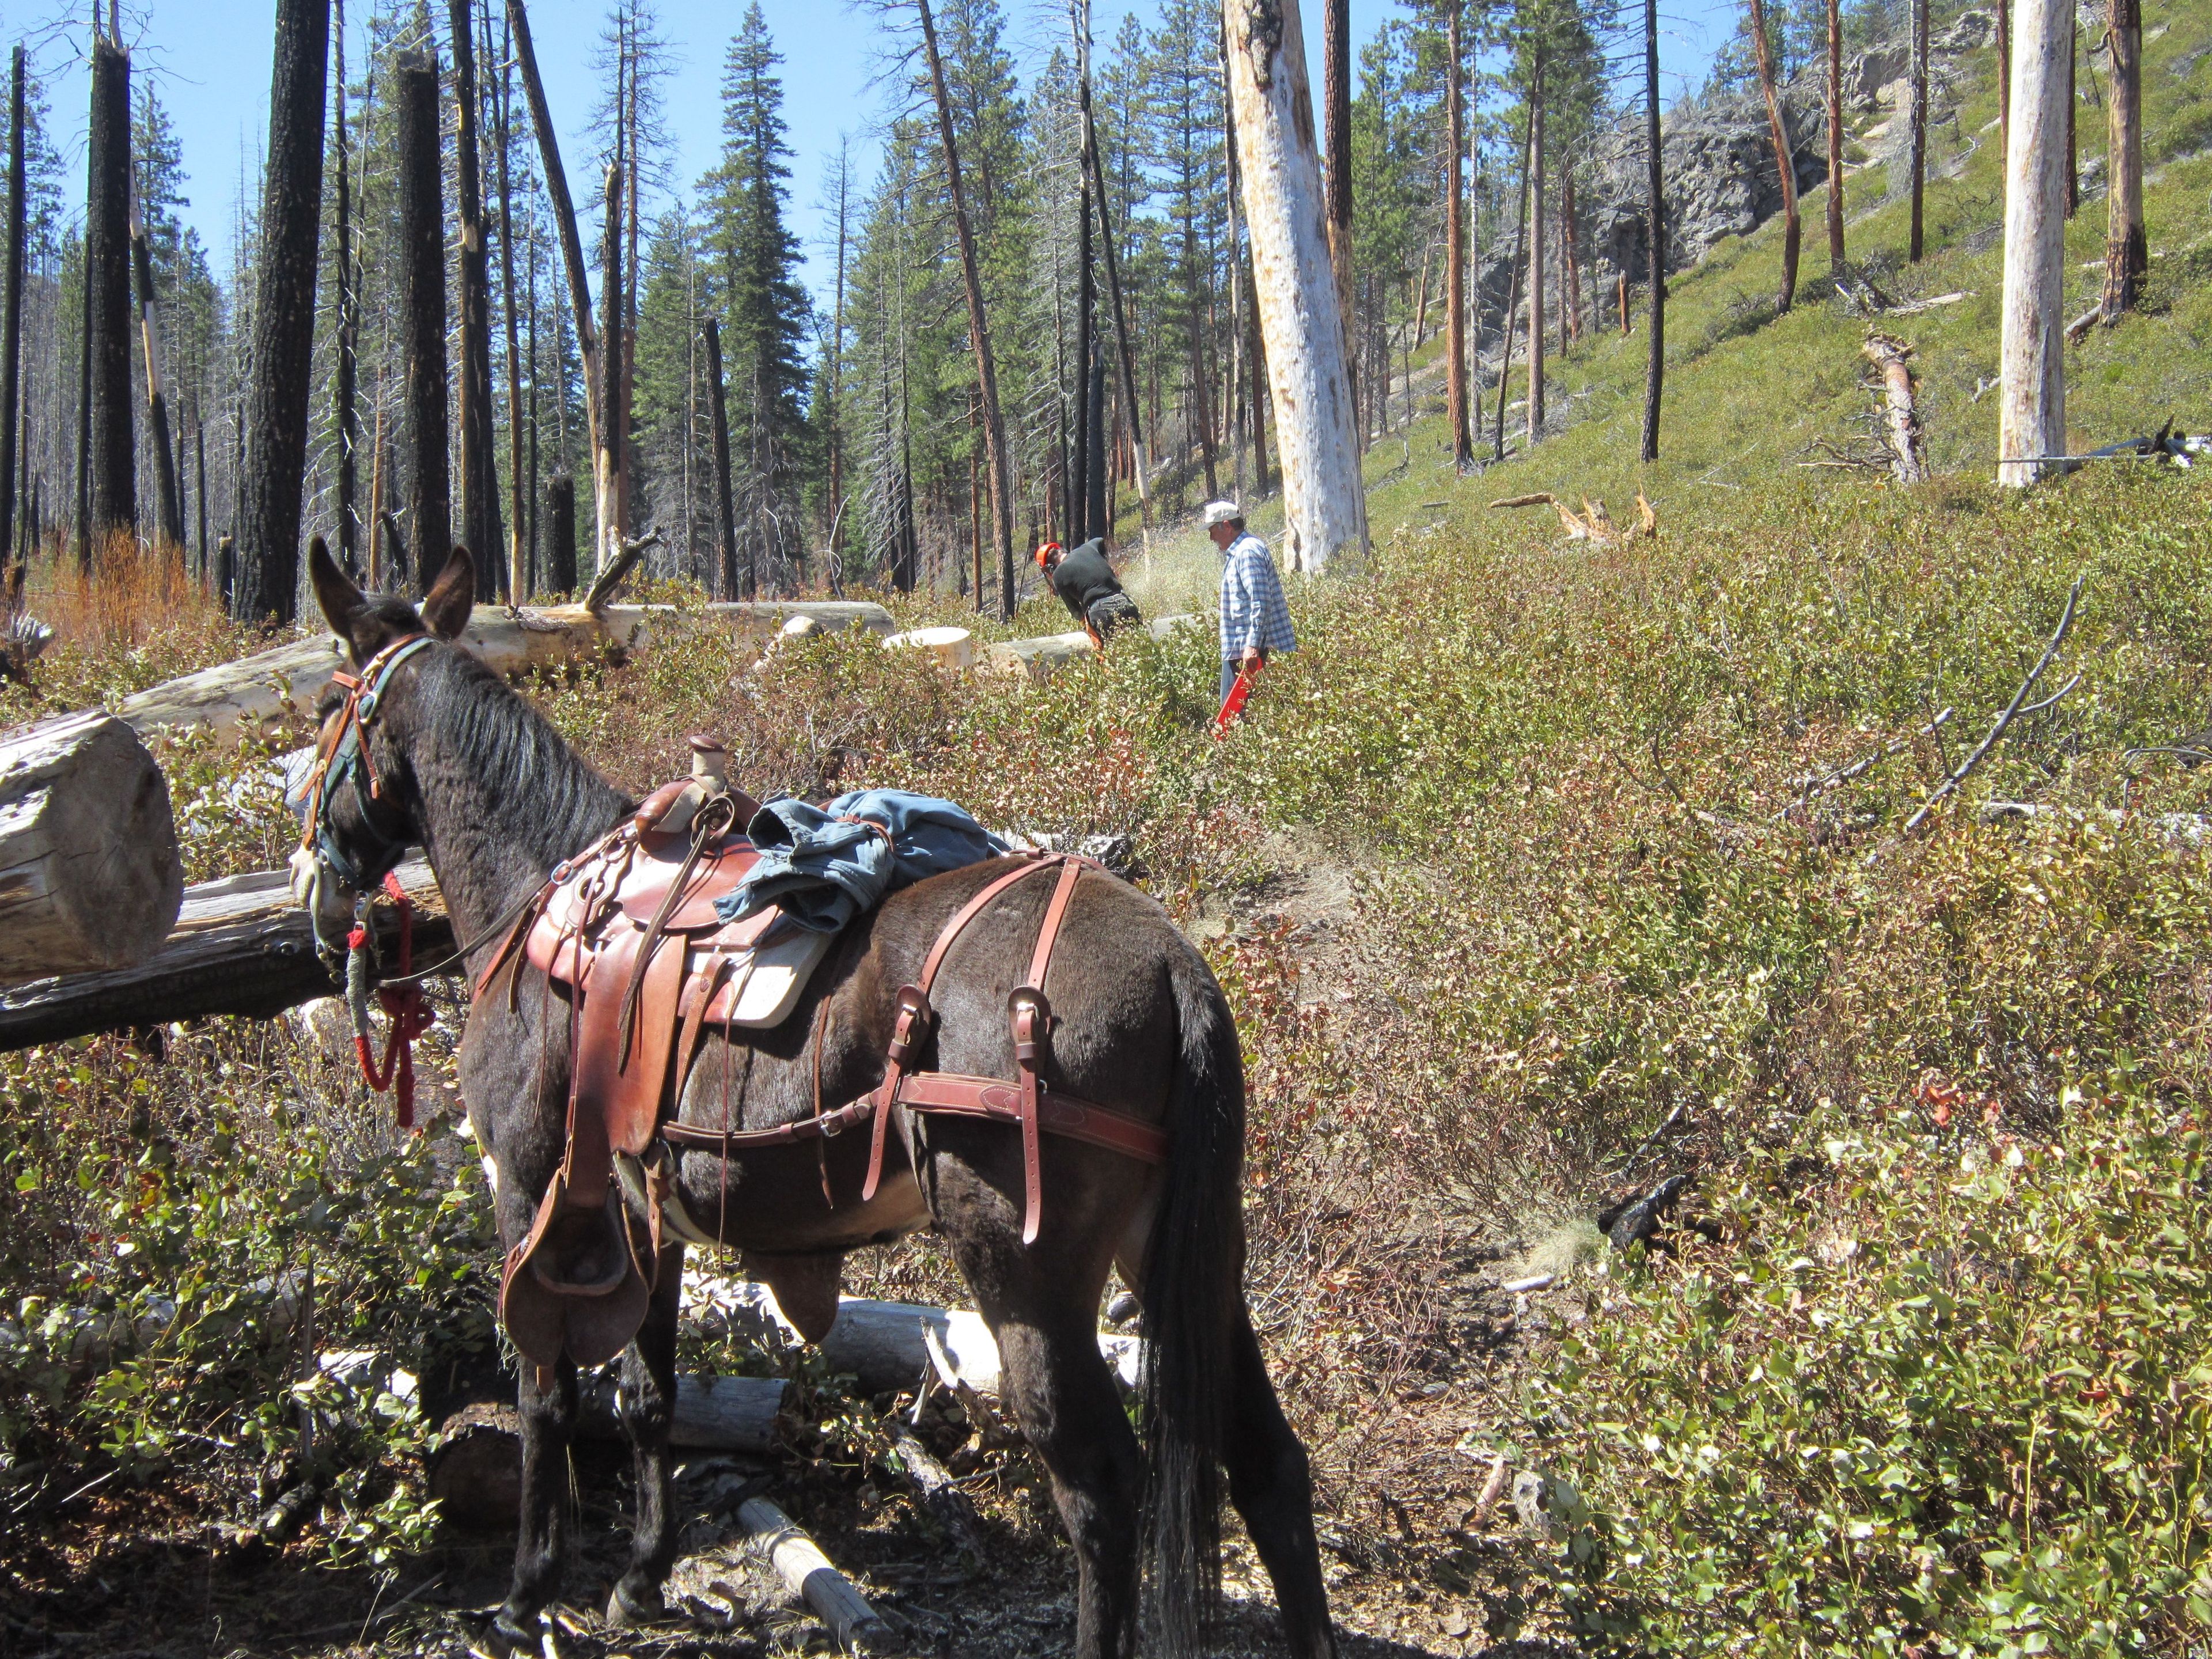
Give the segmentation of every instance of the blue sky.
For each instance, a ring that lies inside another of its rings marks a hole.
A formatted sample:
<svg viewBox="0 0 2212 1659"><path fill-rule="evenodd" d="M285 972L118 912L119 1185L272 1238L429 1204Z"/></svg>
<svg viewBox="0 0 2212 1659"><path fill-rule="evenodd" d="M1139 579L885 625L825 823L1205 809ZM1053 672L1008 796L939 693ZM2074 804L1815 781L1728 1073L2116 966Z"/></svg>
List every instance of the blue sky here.
<svg viewBox="0 0 2212 1659"><path fill-rule="evenodd" d="M188 219L199 231L219 271L225 270L242 179L251 179L266 122L273 0L125 0L125 21L138 75L152 74L175 121L191 181ZM810 253L809 281L825 279L820 203L825 161L848 137L859 179L868 175L878 148L883 90L871 83L878 66L877 23L837 0L762 0L783 65L792 149L794 223ZM710 166L720 143L718 90L722 55L740 9L738 0L660 0L660 15L678 65L666 90L678 178L692 180ZM583 131L598 92L592 61L605 0L530 0L532 28L550 102L563 125L563 155L574 185L589 150ZM55 137L76 175L66 186L71 216L82 213L81 173L87 82L76 59L85 39L78 5L0 3L0 39L30 38L48 79ZM1739 0L1665 0L1662 11L1663 94L1669 101L1702 73L1714 50L1734 29ZM1006 0L1016 54L1040 59L1066 36L1066 0ZM1095 39L1110 41L1127 12L1148 21L1156 9L1148 0L1093 0ZM1355 49L1400 9L1395 0L1351 0ZM368 0L349 3L349 68L358 65ZM1318 74L1320 0L1304 0L1310 62Z"/></svg>

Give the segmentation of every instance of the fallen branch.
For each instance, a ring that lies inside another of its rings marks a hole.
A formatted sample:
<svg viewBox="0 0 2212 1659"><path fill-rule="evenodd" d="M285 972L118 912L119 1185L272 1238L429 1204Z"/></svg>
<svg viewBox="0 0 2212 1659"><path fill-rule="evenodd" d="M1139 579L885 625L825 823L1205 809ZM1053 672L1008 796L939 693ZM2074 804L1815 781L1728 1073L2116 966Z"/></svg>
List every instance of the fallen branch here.
<svg viewBox="0 0 2212 1659"><path fill-rule="evenodd" d="M1796 800L1775 815L1773 822L1780 822L1808 804L1813 798L1864 774L1883 760L1904 751L1916 738L1936 734L1952 717L1955 710L1948 706L1935 717L1911 733L1869 754L1856 762L1823 775L1804 777L1796 781L1801 792Z"/></svg>
<svg viewBox="0 0 2212 1659"><path fill-rule="evenodd" d="M940 1525L959 1550L981 1556L976 1515L971 1500L952 1475L902 1423L896 1427L890 1453L878 1461L907 1480L915 1488L924 1510Z"/></svg>
<svg viewBox="0 0 2212 1659"><path fill-rule="evenodd" d="M1891 306L1886 308L1886 314L1893 317L1909 316L1962 301L1973 296L1972 291L1955 291L1942 295Z"/></svg>
<svg viewBox="0 0 2212 1659"><path fill-rule="evenodd" d="M1909 344L1878 332L1870 332L1863 346L1863 355L1881 372L1884 380L1889 443L1895 455L1892 470L1899 483L1915 484L1925 482L1929 475L1909 359L1912 349Z"/></svg>
<svg viewBox="0 0 2212 1659"><path fill-rule="evenodd" d="M2065 326L2064 336L2068 344L2078 344L2093 327L2104 319L2105 313L2101 301L2098 304L2069 322Z"/></svg>
<svg viewBox="0 0 2212 1659"><path fill-rule="evenodd" d="M827 1626L842 1651L864 1653L889 1644L890 1632L853 1583L833 1565L814 1540L775 1504L765 1498L754 1497L739 1506L738 1519L752 1540L755 1548L770 1562L789 1592L804 1601Z"/></svg>
<svg viewBox="0 0 2212 1659"><path fill-rule="evenodd" d="M1494 500L1487 503L1492 509L1514 508L1538 505L1557 505L1557 498L1549 492L1534 492L1528 494Z"/></svg>
<svg viewBox="0 0 2212 1659"><path fill-rule="evenodd" d="M2027 701L2070 629L2085 576L2077 576L2070 588L2062 616L2048 644L2003 712L2000 714L1982 741L1925 799L1905 825L1904 834L1914 835L1928 822L1934 808L1956 791L1987 757L2015 718L2027 709ZM2079 683L2078 675L2057 694L2033 706L2036 711L2048 707Z"/></svg>
<svg viewBox="0 0 2212 1659"><path fill-rule="evenodd" d="M664 544L663 532L655 525L641 538L623 540L619 552L591 584L582 604L587 611L597 613L625 581L650 548Z"/></svg>

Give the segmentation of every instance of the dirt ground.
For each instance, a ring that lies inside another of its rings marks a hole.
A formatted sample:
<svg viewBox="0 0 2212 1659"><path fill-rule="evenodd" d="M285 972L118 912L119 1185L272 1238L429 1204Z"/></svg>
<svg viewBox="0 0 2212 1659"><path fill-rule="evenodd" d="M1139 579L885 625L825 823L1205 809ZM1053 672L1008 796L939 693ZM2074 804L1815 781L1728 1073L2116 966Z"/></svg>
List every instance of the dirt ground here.
<svg viewBox="0 0 2212 1659"><path fill-rule="evenodd" d="M616 1630L597 1616L624 1563L629 1470L619 1446L581 1443L574 1460L571 1567L544 1653L586 1659L786 1655L836 1650L828 1632L748 1551L733 1512L744 1498L763 1494L782 1506L854 1581L891 1631L890 1652L995 1659L1066 1652L1073 1638L1073 1567L1040 1471L1018 1443L961 1454L967 1427L929 1418L923 1431L962 1479L978 1519L976 1551L960 1550L896 1475L833 1466L805 1436L768 1459L696 1458L678 1467L678 1504L685 1518L668 1623L648 1630ZM1501 1289L1549 1249L1540 1225L1512 1236L1472 1211L1433 1219L1453 1240L1427 1297L1419 1348L1390 1368L1390 1389L1318 1455L1317 1517L1332 1603L1346 1659L1562 1655L1568 1650L1515 1635L1534 1540L1522 1530L1508 1492L1483 1513L1476 1502L1492 1468L1486 1448L1515 1419L1517 1380L1562 1325L1581 1318L1579 1298L1564 1291L1516 1295ZM247 1656L441 1656L489 1654L489 1614L505 1593L512 1536L445 1526L434 1547L381 1570L332 1570L314 1536L278 1549L252 1532L251 1492L94 1490L61 1504L36 1536L14 1544L0 1589L0 1659L247 1659ZM1217 939L1285 930L1299 946L1298 1000L1329 1005L1360 969L1353 881L1318 848L1284 841L1265 849L1273 875L1199 919L1192 931ZM1218 1650L1236 1659L1282 1653L1271 1589L1230 1516ZM902 1271L895 1266L850 1290L897 1295ZM1344 1471L1364 1471L1356 1493Z"/></svg>

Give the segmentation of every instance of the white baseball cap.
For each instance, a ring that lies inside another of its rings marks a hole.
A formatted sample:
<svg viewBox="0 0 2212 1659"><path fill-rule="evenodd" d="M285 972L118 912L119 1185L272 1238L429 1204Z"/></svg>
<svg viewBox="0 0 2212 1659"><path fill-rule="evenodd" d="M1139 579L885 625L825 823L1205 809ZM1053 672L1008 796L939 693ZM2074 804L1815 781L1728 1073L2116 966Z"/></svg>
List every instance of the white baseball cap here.
<svg viewBox="0 0 2212 1659"><path fill-rule="evenodd" d="M1218 500L1208 503L1202 509L1203 526L1209 529L1218 525L1235 522L1243 520L1244 516L1243 509L1237 503L1224 500Z"/></svg>

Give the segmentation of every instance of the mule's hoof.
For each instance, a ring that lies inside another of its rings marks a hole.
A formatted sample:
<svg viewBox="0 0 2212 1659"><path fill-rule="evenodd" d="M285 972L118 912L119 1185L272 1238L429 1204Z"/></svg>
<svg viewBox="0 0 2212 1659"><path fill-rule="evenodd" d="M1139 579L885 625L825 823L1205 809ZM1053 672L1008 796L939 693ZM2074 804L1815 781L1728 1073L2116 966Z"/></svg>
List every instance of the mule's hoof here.
<svg viewBox="0 0 2212 1659"><path fill-rule="evenodd" d="M670 1616L664 1596L658 1585L648 1587L641 1593L633 1593L618 1581L611 1595L605 1614L607 1623L618 1628L631 1628L665 1622Z"/></svg>
<svg viewBox="0 0 2212 1659"><path fill-rule="evenodd" d="M523 1656L537 1656L540 1650L540 1630L543 1623L536 1613L528 1613L526 1625L518 1620L512 1609L503 1606L493 1619L488 1632L489 1649L501 1659L518 1659Z"/></svg>

